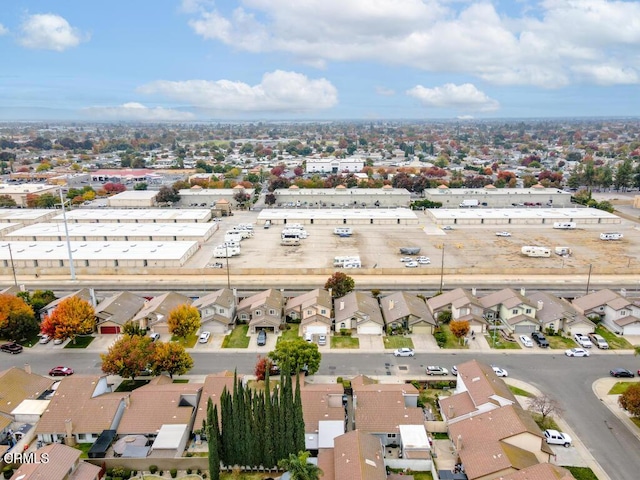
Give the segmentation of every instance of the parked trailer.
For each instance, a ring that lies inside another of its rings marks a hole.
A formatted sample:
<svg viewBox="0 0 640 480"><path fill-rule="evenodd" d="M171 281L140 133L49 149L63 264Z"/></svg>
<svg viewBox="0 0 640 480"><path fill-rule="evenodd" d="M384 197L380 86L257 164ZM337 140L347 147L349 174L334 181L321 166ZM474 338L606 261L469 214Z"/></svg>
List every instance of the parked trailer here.
<svg viewBox="0 0 640 480"><path fill-rule="evenodd" d="M554 252L555 250L555 254L562 256L569 256L573 253L572 252L571 248L567 247L555 247Z"/></svg>
<svg viewBox="0 0 640 480"><path fill-rule="evenodd" d="M284 246L300 246L300 240L298 237L292 238L284 238L284 236L281 240L281 245Z"/></svg>
<svg viewBox="0 0 640 480"><path fill-rule="evenodd" d="M472 207L478 207L479 205L479 200L475 199L465 199L459 205L459 207L463 208Z"/></svg>
<svg viewBox="0 0 640 480"><path fill-rule="evenodd" d="M240 246L227 246L223 245L219 245L214 248L213 253L213 258L225 258L234 256L240 254Z"/></svg>
<svg viewBox="0 0 640 480"><path fill-rule="evenodd" d="M303 229L291 228L287 228L282 230L281 236L282 238L294 236L300 239L306 239L308 235L308 233Z"/></svg>
<svg viewBox="0 0 640 480"><path fill-rule="evenodd" d="M400 253L406 255L418 255L420 252L421 248L419 247L400 247Z"/></svg>
<svg viewBox="0 0 640 480"><path fill-rule="evenodd" d="M240 232L232 231L228 231L227 233L226 231L224 238L225 242L233 241L234 242L240 242L243 238L242 234Z"/></svg>
<svg viewBox="0 0 640 480"><path fill-rule="evenodd" d="M554 222L553 227L555 229L576 229L577 224L574 222Z"/></svg>
<svg viewBox="0 0 640 480"><path fill-rule="evenodd" d="M343 268L361 268L361 260L359 256L336 256L333 263L334 267ZM349 267L346 265L357 265L357 267Z"/></svg>
<svg viewBox="0 0 640 480"><path fill-rule="evenodd" d="M238 235L240 235L242 239L253 238L254 234L252 230L234 229L237 227L233 227L235 228L226 232L229 236Z"/></svg>
<svg viewBox="0 0 640 480"><path fill-rule="evenodd" d="M533 246L523 246L521 250L521 254L531 257L550 257L551 253L550 249L545 247Z"/></svg>
<svg viewBox="0 0 640 480"><path fill-rule="evenodd" d="M344 236L351 236L353 232L351 228L347 227L338 227L334 229L334 233L335 235Z"/></svg>
<svg viewBox="0 0 640 480"><path fill-rule="evenodd" d="M619 240L623 238L623 234L622 233L612 232L609 232L605 233L601 233L600 235L600 239L603 240Z"/></svg>

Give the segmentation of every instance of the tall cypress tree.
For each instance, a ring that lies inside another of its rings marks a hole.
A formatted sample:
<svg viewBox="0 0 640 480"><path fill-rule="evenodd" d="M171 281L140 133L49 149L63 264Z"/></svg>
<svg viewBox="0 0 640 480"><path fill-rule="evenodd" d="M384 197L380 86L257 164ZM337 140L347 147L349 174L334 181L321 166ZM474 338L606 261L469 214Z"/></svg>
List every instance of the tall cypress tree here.
<svg viewBox="0 0 640 480"><path fill-rule="evenodd" d="M287 456L291 453L295 453L294 428L294 423L292 417L294 413L293 404L292 379L289 374L286 378L286 385L284 391L284 408L283 408L285 424L285 456Z"/></svg>
<svg viewBox="0 0 640 480"><path fill-rule="evenodd" d="M265 373L265 383L264 406L264 430L265 434L263 439L264 443L264 461L263 465L266 467L273 467L276 463L274 456L274 443L273 439L275 432L273 421L273 413L270 386L270 380L269 369L267 369Z"/></svg>
<svg viewBox="0 0 640 480"><path fill-rule="evenodd" d="M231 406L231 396L225 387L222 392L220 399L221 409L221 459L225 465L231 465L233 464L231 460L233 428L233 418Z"/></svg>
<svg viewBox="0 0 640 480"><path fill-rule="evenodd" d="M218 444L217 407L214 411L213 403L210 397L207 403L207 428L208 456L208 460L210 476L211 480L219 480L220 476L220 462Z"/></svg>
<svg viewBox="0 0 640 480"><path fill-rule="evenodd" d="M301 398L300 381L300 376L299 373L296 377L296 387L294 405L294 414L292 418L294 425L294 452L298 452L306 450L305 441L305 428Z"/></svg>

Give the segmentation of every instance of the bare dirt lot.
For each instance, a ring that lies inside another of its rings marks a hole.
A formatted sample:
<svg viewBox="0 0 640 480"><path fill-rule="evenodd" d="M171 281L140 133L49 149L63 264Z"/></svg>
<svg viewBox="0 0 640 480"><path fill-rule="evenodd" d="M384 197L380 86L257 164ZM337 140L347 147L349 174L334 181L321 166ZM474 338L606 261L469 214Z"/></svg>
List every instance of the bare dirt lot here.
<svg viewBox="0 0 640 480"><path fill-rule="evenodd" d="M413 274L437 273L441 271L444 247L444 270L450 273L493 273L506 272L571 274L576 271L583 271L591 265L599 274L640 273L640 226L626 220L616 225L585 225L573 230L558 230L549 225L509 225L510 238L494 235L505 228L500 226L457 226L447 232L422 217L420 225L352 225L353 233L352 237L342 238L332 233L336 225L305 225L308 236L298 247L280 245L281 225L273 225L267 230L255 224L256 212L240 212L232 217L223 219L218 232L203 246L203 250L187 263L186 268L204 268L207 263L218 262L226 263L226 259L213 259L207 254L214 246L223 242L224 232L239 223L254 223L255 237L241 242L241 255L229 259L229 265L236 273L267 273L271 270L332 269L334 256L360 255L363 269L356 273L366 273ZM421 247L420 255L430 257L431 265L421 265L417 268L406 268L401 261L400 247ZM521 247L526 245L545 246L553 251L550 258L529 258L520 253ZM601 241L598 234L606 231L622 232L625 237L619 241ZM563 257L553 254L554 248L560 246L572 249L572 255Z"/></svg>

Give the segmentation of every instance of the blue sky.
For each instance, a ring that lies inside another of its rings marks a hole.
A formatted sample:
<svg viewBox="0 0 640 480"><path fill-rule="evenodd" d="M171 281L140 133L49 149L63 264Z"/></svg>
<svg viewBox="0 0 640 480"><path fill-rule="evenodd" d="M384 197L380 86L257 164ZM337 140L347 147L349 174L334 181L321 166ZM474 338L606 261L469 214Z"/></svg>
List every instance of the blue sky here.
<svg viewBox="0 0 640 480"><path fill-rule="evenodd" d="M32 0L14 0L4 3L0 13L0 120L140 120L147 121L309 119L408 119L635 116L640 112L640 1L575 0L297 0L112 0L107 2Z"/></svg>

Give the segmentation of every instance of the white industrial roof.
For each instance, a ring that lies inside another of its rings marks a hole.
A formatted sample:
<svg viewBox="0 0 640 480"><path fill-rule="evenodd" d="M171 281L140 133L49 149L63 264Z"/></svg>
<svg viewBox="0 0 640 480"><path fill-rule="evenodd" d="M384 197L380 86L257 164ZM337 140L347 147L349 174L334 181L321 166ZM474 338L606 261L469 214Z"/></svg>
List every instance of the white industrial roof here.
<svg viewBox="0 0 640 480"><path fill-rule="evenodd" d="M275 195L296 195L300 196L317 195L328 195L326 196L339 195L370 196L374 195L378 196L383 195L403 195L407 196L411 194L408 190L399 188L360 189L356 188L346 188L342 189L332 188L303 188L301 189L291 188L285 189L276 189L274 192Z"/></svg>
<svg viewBox="0 0 640 480"><path fill-rule="evenodd" d="M432 188L424 190L425 194L434 195L467 195L473 198L474 195L508 196L511 195L536 195L563 194L569 196L572 194L557 188L484 188Z"/></svg>
<svg viewBox="0 0 640 480"><path fill-rule="evenodd" d="M399 427L403 448L408 449L429 449L430 445L424 425L399 425Z"/></svg>
<svg viewBox="0 0 640 480"><path fill-rule="evenodd" d="M203 237L216 230L217 226L213 223L67 223L69 237L107 236L114 237L119 236L123 237L130 236L180 236ZM5 238L31 236L35 237L42 236L65 236L65 228L62 222L56 223L43 223L26 226L5 235ZM0 234L4 227L15 224L0 224Z"/></svg>
<svg viewBox="0 0 640 480"><path fill-rule="evenodd" d="M173 241L169 242L147 241L132 242L118 241L70 241L73 260L143 260L148 259L179 260L198 242L192 241ZM0 242L0 260L10 261L10 252L6 245L11 244L11 254L14 260L68 260L68 253L66 241L42 241L34 242L16 241L18 242Z"/></svg>
<svg viewBox="0 0 640 480"><path fill-rule="evenodd" d="M186 424L163 424L152 446L152 450L161 449L178 449L184 436L185 432L188 427Z"/></svg>
<svg viewBox="0 0 640 480"><path fill-rule="evenodd" d="M212 214L209 209L106 209L77 209L66 212L66 216L69 221L80 220L108 220L112 221L120 219L136 219L149 221L152 220L165 221L178 219L185 220L203 220ZM63 215L60 214L53 218L57 221L63 221Z"/></svg>
<svg viewBox="0 0 640 480"><path fill-rule="evenodd" d="M568 220L573 219L600 218L609 218L614 219L619 217L605 211L591 208L504 208L500 209L480 208L457 208L453 209L429 209L429 213L436 219L493 219L516 218L534 218L557 219L564 219Z"/></svg>
<svg viewBox="0 0 640 480"><path fill-rule="evenodd" d="M228 188L230 189L206 189L193 188L189 189L183 189L179 190L179 196L200 196L205 195L228 196L232 196L236 194L241 189ZM252 194L256 190L252 188L243 188L244 193Z"/></svg>
<svg viewBox="0 0 640 480"><path fill-rule="evenodd" d="M0 195L38 193L56 191L60 187L56 185L40 184L0 184Z"/></svg>
<svg viewBox="0 0 640 480"><path fill-rule="evenodd" d="M11 220L16 222L27 221L31 221L47 217L51 215L54 211L45 209L17 209L0 209L0 219L7 220Z"/></svg>
<svg viewBox="0 0 640 480"><path fill-rule="evenodd" d="M149 190L128 190L109 197L110 200L114 199L119 200L149 200L153 199L158 195L159 191Z"/></svg>
<svg viewBox="0 0 640 480"><path fill-rule="evenodd" d="M260 220L274 220L285 219L289 220L302 219L320 219L341 220L345 218L350 219L417 219L416 215L412 210L404 208L386 209L354 209L346 208L344 209L270 209L262 210L257 218Z"/></svg>
<svg viewBox="0 0 640 480"><path fill-rule="evenodd" d="M10 232L14 229L21 226L23 224L17 223L0 223L0 236L5 235L6 235L6 232Z"/></svg>

